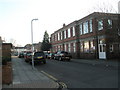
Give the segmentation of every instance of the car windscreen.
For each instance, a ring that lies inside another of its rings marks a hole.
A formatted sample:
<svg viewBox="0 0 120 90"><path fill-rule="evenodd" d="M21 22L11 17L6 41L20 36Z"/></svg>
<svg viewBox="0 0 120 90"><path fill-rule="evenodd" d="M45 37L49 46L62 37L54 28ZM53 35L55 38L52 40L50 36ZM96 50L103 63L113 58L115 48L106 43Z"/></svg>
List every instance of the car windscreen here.
<svg viewBox="0 0 120 90"><path fill-rule="evenodd" d="M68 54L68 52L63 52L65 51L61 52L61 53Z"/></svg>
<svg viewBox="0 0 120 90"><path fill-rule="evenodd" d="M35 56L44 56L44 53L40 52L38 52L33 55Z"/></svg>

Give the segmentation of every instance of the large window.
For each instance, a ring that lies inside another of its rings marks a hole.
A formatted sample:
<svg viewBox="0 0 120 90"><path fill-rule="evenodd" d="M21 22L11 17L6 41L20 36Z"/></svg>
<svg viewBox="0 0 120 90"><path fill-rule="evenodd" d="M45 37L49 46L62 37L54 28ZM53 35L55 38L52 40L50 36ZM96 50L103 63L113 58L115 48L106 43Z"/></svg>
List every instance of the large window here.
<svg viewBox="0 0 120 90"><path fill-rule="evenodd" d="M68 52L71 52L71 46L69 42L68 45Z"/></svg>
<svg viewBox="0 0 120 90"><path fill-rule="evenodd" d="M84 34L83 33L82 28L82 24L80 24L80 35Z"/></svg>
<svg viewBox="0 0 120 90"><path fill-rule="evenodd" d="M74 26L72 32L73 30L73 36L75 36L75 28Z"/></svg>
<svg viewBox="0 0 120 90"><path fill-rule="evenodd" d="M92 20L89 21L90 28L90 32L92 32Z"/></svg>
<svg viewBox="0 0 120 90"><path fill-rule="evenodd" d="M103 28L103 20L98 20L98 30L102 30Z"/></svg>
<svg viewBox="0 0 120 90"><path fill-rule="evenodd" d="M93 39L91 42L90 40L90 51L92 54L95 50L95 47L93 43Z"/></svg>
<svg viewBox="0 0 120 90"><path fill-rule="evenodd" d="M111 29L112 27L112 20L108 19L107 24L108 22L108 29Z"/></svg>
<svg viewBox="0 0 120 90"><path fill-rule="evenodd" d="M84 34L88 33L88 21L87 21L83 23L83 32Z"/></svg>
<svg viewBox="0 0 120 90"><path fill-rule="evenodd" d="M68 32L68 38L71 36L70 29L69 27Z"/></svg>
<svg viewBox="0 0 120 90"><path fill-rule="evenodd" d="M57 38L58 36L58 42L60 40L60 36L58 32Z"/></svg>
<svg viewBox="0 0 120 90"><path fill-rule="evenodd" d="M62 33L62 32L60 32L60 40L62 40L62 36L63 38Z"/></svg>
<svg viewBox="0 0 120 90"><path fill-rule="evenodd" d="M67 49L65 48L67 48L65 43L64 45L64 49L66 52Z"/></svg>
<svg viewBox="0 0 120 90"><path fill-rule="evenodd" d="M74 42L73 45L73 52L76 52L76 46Z"/></svg>
<svg viewBox="0 0 120 90"><path fill-rule="evenodd" d="M66 29L64 32L64 39L66 39Z"/></svg>
<svg viewBox="0 0 120 90"><path fill-rule="evenodd" d="M84 44L84 51L85 53L89 53L89 41L85 41Z"/></svg>
<svg viewBox="0 0 120 90"><path fill-rule="evenodd" d="M80 45L80 51L83 52L83 42L81 42Z"/></svg>

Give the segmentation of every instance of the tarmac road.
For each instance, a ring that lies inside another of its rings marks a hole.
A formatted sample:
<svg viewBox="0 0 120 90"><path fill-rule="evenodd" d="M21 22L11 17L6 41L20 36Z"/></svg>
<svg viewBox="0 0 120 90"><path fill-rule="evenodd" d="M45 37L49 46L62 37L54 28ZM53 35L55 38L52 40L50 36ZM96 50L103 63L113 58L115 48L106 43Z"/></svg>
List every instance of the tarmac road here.
<svg viewBox="0 0 120 90"><path fill-rule="evenodd" d="M49 60L48 58L46 65L41 64L35 65L35 69L36 68L39 70L37 71L43 72L48 74L48 76L52 76L53 79L55 80L55 79L59 81L60 82L62 82L66 85L68 89L73 88L118 88L118 69L116 68L99 65L97 65L99 66L90 64L82 63L77 63L73 62L73 60L69 62L65 61Z"/></svg>

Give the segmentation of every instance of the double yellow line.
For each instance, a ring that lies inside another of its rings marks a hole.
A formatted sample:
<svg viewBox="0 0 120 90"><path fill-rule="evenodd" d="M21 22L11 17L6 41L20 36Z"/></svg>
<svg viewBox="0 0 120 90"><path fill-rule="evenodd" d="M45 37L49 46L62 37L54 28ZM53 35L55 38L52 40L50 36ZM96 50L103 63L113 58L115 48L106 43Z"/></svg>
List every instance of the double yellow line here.
<svg viewBox="0 0 120 90"><path fill-rule="evenodd" d="M43 71L41 71L42 73L48 77L56 82L61 86L63 87L61 88L67 88L67 85L65 83L61 82L57 79L51 75Z"/></svg>

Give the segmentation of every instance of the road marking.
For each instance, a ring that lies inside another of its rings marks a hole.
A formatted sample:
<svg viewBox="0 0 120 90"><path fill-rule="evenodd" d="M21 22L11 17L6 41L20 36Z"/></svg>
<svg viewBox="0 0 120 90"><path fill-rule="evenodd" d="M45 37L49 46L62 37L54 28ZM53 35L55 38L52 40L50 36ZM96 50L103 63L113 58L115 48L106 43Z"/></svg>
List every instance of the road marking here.
<svg viewBox="0 0 120 90"><path fill-rule="evenodd" d="M67 88L67 85L65 83L61 82L58 83L63 86L61 87L63 88Z"/></svg>
<svg viewBox="0 0 120 90"><path fill-rule="evenodd" d="M59 80L57 79L51 75L43 71L41 71L43 74L52 79L56 82L61 86L63 87L61 88L67 88L67 85L65 83L57 81Z"/></svg>
<svg viewBox="0 0 120 90"><path fill-rule="evenodd" d="M40 71L47 76L55 81L58 81L58 79L57 79L51 75L43 71Z"/></svg>

